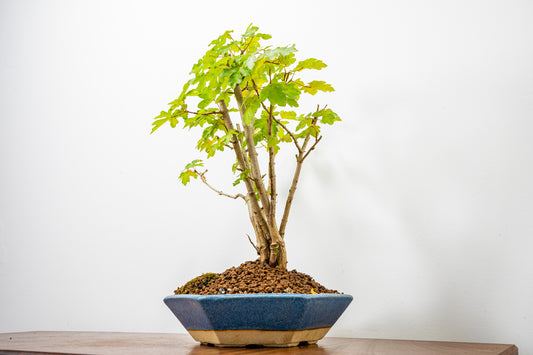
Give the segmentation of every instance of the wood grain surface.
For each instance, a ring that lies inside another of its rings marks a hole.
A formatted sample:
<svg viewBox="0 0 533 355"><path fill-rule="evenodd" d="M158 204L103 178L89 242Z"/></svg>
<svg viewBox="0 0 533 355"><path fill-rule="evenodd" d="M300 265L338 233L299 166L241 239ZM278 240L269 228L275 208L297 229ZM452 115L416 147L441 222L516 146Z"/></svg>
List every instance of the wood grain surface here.
<svg viewBox="0 0 533 355"><path fill-rule="evenodd" d="M316 345L312 345L289 348L218 348L197 344L189 335L183 334L149 333L80 332L24 332L20 333L0 333L0 354L100 354L110 355L121 354L135 355L140 354L178 355L182 354L193 355L204 354L211 355L222 354L226 355L235 354L352 354L356 355L417 354L431 355L436 354L472 354L487 355L491 354L512 355L518 354L518 349L515 345L424 341L342 338L326 337Z"/></svg>

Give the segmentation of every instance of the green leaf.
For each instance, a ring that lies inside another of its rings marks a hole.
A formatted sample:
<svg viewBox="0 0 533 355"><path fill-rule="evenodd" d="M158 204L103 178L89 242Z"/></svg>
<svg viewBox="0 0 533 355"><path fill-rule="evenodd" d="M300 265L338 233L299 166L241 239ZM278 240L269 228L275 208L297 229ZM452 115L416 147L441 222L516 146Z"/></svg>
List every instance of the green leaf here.
<svg viewBox="0 0 533 355"><path fill-rule="evenodd" d="M294 45L283 47L278 47L274 49L269 49L264 52L264 56L269 59L272 60L276 59L279 56L287 56L292 53L297 51L297 50Z"/></svg>
<svg viewBox="0 0 533 355"><path fill-rule="evenodd" d="M320 60L314 58L310 58L299 62L295 68L292 70L295 72L300 71L306 69L311 69L320 70L328 66Z"/></svg>
<svg viewBox="0 0 533 355"><path fill-rule="evenodd" d="M242 36L243 37L254 37L259 28L250 24L246 31Z"/></svg>
<svg viewBox="0 0 533 355"><path fill-rule="evenodd" d="M169 112L163 111L161 111L159 115L154 118L154 119L163 118L170 118L171 114L170 116Z"/></svg>
<svg viewBox="0 0 533 355"><path fill-rule="evenodd" d="M174 100L168 104L170 107L168 111L169 112L170 112L175 109L179 106L182 106L184 103L182 99L178 98L179 99Z"/></svg>
<svg viewBox="0 0 533 355"><path fill-rule="evenodd" d="M261 116L255 120L254 125L254 127L255 129L259 129L264 135L268 135L268 115L265 111L261 111Z"/></svg>
<svg viewBox="0 0 533 355"><path fill-rule="evenodd" d="M267 140L267 147L272 147L276 146L279 142L277 136L272 135L274 136L269 136Z"/></svg>
<svg viewBox="0 0 533 355"><path fill-rule="evenodd" d="M259 101L255 100L249 103L243 116L244 124L247 125L251 124L254 119L256 113L259 108L260 108L261 104Z"/></svg>
<svg viewBox="0 0 533 355"><path fill-rule="evenodd" d="M268 99L272 105L285 106L287 102L287 98L284 89L285 84L279 83L271 83L262 89L260 96L261 101Z"/></svg>
<svg viewBox="0 0 533 355"><path fill-rule="evenodd" d="M292 65L292 64L296 62L295 54L294 53L290 53L289 55L284 56L280 56L277 60L279 63L280 67L288 67Z"/></svg>
<svg viewBox="0 0 533 355"><path fill-rule="evenodd" d="M239 163L238 161L236 162L232 165L232 172L235 173L239 167Z"/></svg>
<svg viewBox="0 0 533 355"><path fill-rule="evenodd" d="M231 88L234 89L236 85L241 83L242 79L242 75L240 71L240 68L236 68L236 70L231 74L229 78L229 82L228 82Z"/></svg>
<svg viewBox="0 0 533 355"><path fill-rule="evenodd" d="M203 100L198 103L198 108L203 109L213 102L215 97L211 95L214 93L208 89L210 88L203 88L203 90L199 93L198 97L202 99Z"/></svg>
<svg viewBox="0 0 533 355"><path fill-rule="evenodd" d="M172 128L175 128L178 122L177 118L175 117L170 117L170 124Z"/></svg>
<svg viewBox="0 0 533 355"><path fill-rule="evenodd" d="M243 80L245 77L249 77L251 73L250 69L249 69L246 67L242 67L239 69L239 73L243 76ZM242 83L242 80L241 81Z"/></svg>
<svg viewBox="0 0 533 355"><path fill-rule="evenodd" d="M312 124L312 119L310 118L303 118L299 123L296 128L296 131L298 131Z"/></svg>
<svg viewBox="0 0 533 355"><path fill-rule="evenodd" d="M323 81L312 81L302 88L304 92L314 95L319 91L330 92L334 91L333 87L329 84Z"/></svg>
<svg viewBox="0 0 533 355"><path fill-rule="evenodd" d="M280 114L281 118L286 119L292 120L296 119L296 112L292 111L280 111Z"/></svg>
<svg viewBox="0 0 533 355"><path fill-rule="evenodd" d="M257 58L254 56L249 56L245 62L244 66L250 70L250 71L253 70Z"/></svg>
<svg viewBox="0 0 533 355"><path fill-rule="evenodd" d="M243 114L244 124L253 124L253 138L256 145L273 149L277 154L282 142L289 142L308 136L319 137L321 124L332 124L340 119L337 114L329 109L324 109L304 115L296 113L291 107L298 107L298 102L302 93L315 94L319 91L328 92L333 91L333 87L323 81L312 81L308 83L292 76L296 73L305 70L319 70L325 68L326 64L320 60L313 58L297 61L295 54L297 51L294 45L279 47L264 46L263 41L272 38L267 34L258 33L259 28L251 24L242 35L235 40L231 35L231 31L227 31L210 43L208 50L192 67L191 76L185 83L178 97L169 104L170 108L156 117L152 124L152 133L167 122L174 128L182 121L184 128L200 127L196 148L200 151L206 153L208 158L225 149L236 134L243 149L247 149L247 140L243 131L227 130L222 119L220 110L215 104L222 100L226 103L229 112L238 112L235 102L234 90L238 83L242 89L246 108ZM204 163L200 160L192 160L179 175L179 179L185 185L202 175L195 170ZM235 175L239 175L236 184L248 177L249 171L241 173L237 164L232 169ZM262 103L268 107L267 100L272 107L276 121L272 122L268 110L261 110ZM285 125L298 126L289 134L277 121ZM259 90L259 98L255 94L255 89ZM193 105L199 109L188 110Z"/></svg>
<svg viewBox="0 0 533 355"><path fill-rule="evenodd" d="M298 100L293 99L289 99L288 97L287 101L288 105L292 107L298 107L299 105L297 101Z"/></svg>
<svg viewBox="0 0 533 355"><path fill-rule="evenodd" d="M229 132L221 138L220 137L221 146L221 150L223 150L224 146L230 143L234 133L236 132L233 130Z"/></svg>
<svg viewBox="0 0 533 355"><path fill-rule="evenodd" d="M208 139L209 137L213 137L216 132L218 129L218 127L214 125L211 125L207 127L203 130L202 137L204 139Z"/></svg>
<svg viewBox="0 0 533 355"><path fill-rule="evenodd" d="M216 99L216 101L217 103L223 100L226 104L226 105L230 105L229 104L231 100L230 94L224 91L225 92L220 93Z"/></svg>
<svg viewBox="0 0 533 355"><path fill-rule="evenodd" d="M237 179L233 182L233 186L235 186L237 185L248 178L248 174L249 175L251 171L248 169L246 169L246 170L240 173Z"/></svg>
<svg viewBox="0 0 533 355"><path fill-rule="evenodd" d="M300 95L300 91L297 87L295 83L286 84L284 83L271 83L263 88L260 94L261 101L268 99L272 105L285 106L289 103L289 106L297 107L298 105L297 101Z"/></svg>
<svg viewBox="0 0 533 355"><path fill-rule="evenodd" d="M257 32L256 36L261 38L262 39L267 40L271 38L272 38L272 36L268 34L258 33Z"/></svg>
<svg viewBox="0 0 533 355"><path fill-rule="evenodd" d="M202 160L198 159L196 159L186 165L185 168L186 170L191 169L195 167L200 166L200 167L204 166L204 164Z"/></svg>
<svg viewBox="0 0 533 355"><path fill-rule="evenodd" d="M292 137L288 134L284 134L281 138L280 140L283 142L287 142L288 143L292 142Z"/></svg>
<svg viewBox="0 0 533 355"><path fill-rule="evenodd" d="M265 135L260 131L257 131L253 136L254 141L254 145L256 146L262 141L265 139Z"/></svg>
<svg viewBox="0 0 533 355"><path fill-rule="evenodd" d="M299 88L297 87L295 83L289 83L284 87L284 91L286 94L287 98L291 99L296 100L299 98L301 92Z"/></svg>
<svg viewBox="0 0 533 355"><path fill-rule="evenodd" d="M191 178L197 179L198 175L195 171L189 170L185 170L181 172L178 178L182 183L182 184L186 186L189 183Z"/></svg>
<svg viewBox="0 0 533 355"><path fill-rule="evenodd" d="M313 114L316 117L320 117L322 123L331 125L335 122L341 120L339 116L333 111L331 109L327 109L325 110L321 110Z"/></svg>
<svg viewBox="0 0 533 355"><path fill-rule="evenodd" d="M153 126L150 134L151 134L161 126L169 120L169 118L162 118L164 119L159 119L154 121L152 124Z"/></svg>
<svg viewBox="0 0 533 355"><path fill-rule="evenodd" d="M310 135L316 138L320 133L320 127L316 125L312 125L309 127Z"/></svg>
<svg viewBox="0 0 533 355"><path fill-rule="evenodd" d="M231 33L234 31L226 31L226 32L210 43L209 46L219 47L227 42L226 41L226 40L231 38Z"/></svg>

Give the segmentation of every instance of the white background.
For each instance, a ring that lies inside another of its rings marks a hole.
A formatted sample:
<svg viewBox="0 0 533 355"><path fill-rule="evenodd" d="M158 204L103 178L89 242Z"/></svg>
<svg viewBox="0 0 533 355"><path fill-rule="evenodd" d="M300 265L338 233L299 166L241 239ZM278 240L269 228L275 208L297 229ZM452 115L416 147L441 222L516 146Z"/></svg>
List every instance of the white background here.
<svg viewBox="0 0 533 355"><path fill-rule="evenodd" d="M314 77L331 82L337 92L315 98L338 112L344 121L325 132L325 137L306 162L287 231L289 266L310 274L321 283L353 295L355 300L329 335L336 336L516 343L524 355L533 353L533 50L533 1L261 1L0 1L0 331L63 330L185 332L161 301L177 286L202 272L219 271L255 257L245 235L252 232L243 203L215 195L197 182L186 188L176 181L183 164L202 156L194 150L196 133L165 127L149 136L152 119L178 94L192 66L214 38L229 28L241 34L251 21L273 37L272 45L297 44L299 58L316 57L330 65ZM232 190L230 168L210 160L209 182ZM291 158L279 163L279 179L285 191L293 168Z"/></svg>

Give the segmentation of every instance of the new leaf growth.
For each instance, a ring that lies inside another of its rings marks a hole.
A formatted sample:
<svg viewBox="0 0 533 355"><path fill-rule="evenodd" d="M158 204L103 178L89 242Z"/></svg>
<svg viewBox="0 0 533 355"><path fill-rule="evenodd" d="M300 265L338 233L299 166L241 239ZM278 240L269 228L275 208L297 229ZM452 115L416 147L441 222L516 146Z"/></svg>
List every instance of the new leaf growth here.
<svg viewBox="0 0 533 355"><path fill-rule="evenodd" d="M208 158L215 156L218 151L233 150L236 160L231 168L236 178L234 185L245 184L246 194L228 194L217 189L208 183L204 172L198 169L204 166L202 160L194 160L186 166L179 176L180 181L185 185L198 178L211 189L219 194L235 199L242 198L246 203L256 238L255 246L261 262L286 269L287 255L284 240L286 225L304 161L322 139L321 128L323 124L331 125L340 119L336 113L327 107L318 106L313 112L299 113L295 109L302 94L314 95L319 91L330 92L335 90L331 85L323 81L305 82L297 76L304 70L320 70L327 66L322 61L314 58L297 61L295 57L296 47L292 46L278 47L264 46L263 41L270 39L271 35L258 33L258 27L250 25L244 34L235 40L229 30L210 43L208 51L191 69L192 78L184 85L179 97L170 103L170 107L154 119L152 133L167 122L174 128L181 122L184 128L201 127L202 133L196 148L206 154ZM285 203L281 220L278 227L276 215L278 200L276 176L276 156L283 144L292 145L296 152L295 170ZM268 165L268 171L261 172L259 152ZM191 102L195 102L193 110L188 107ZM238 113L238 120L229 113Z"/></svg>

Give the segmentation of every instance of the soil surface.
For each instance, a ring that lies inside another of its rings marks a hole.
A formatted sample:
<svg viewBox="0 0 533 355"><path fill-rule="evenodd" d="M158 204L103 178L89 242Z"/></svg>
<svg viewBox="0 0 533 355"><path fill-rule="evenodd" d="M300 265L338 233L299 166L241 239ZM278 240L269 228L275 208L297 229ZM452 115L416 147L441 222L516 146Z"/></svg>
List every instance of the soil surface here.
<svg viewBox="0 0 533 355"><path fill-rule="evenodd" d="M287 271L261 264L257 261L247 261L239 266L230 268L220 274L212 273L204 274L188 282L173 292L176 294L193 294L206 295L229 294L272 293L297 293L301 294L326 293L333 293L338 294L338 291L328 289L316 282L313 278L306 274L295 271L297 270Z"/></svg>

